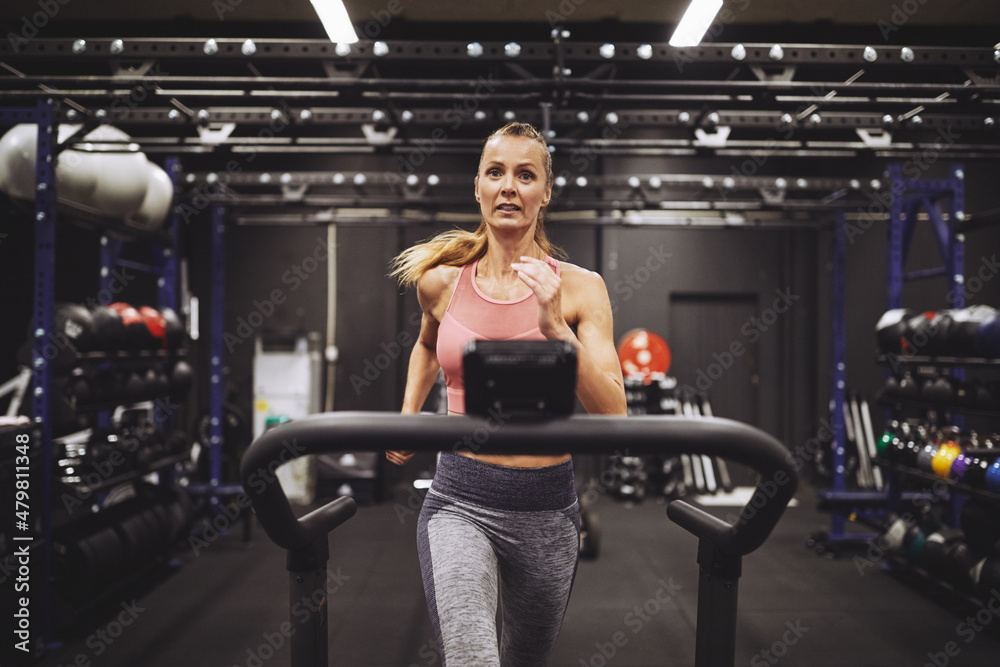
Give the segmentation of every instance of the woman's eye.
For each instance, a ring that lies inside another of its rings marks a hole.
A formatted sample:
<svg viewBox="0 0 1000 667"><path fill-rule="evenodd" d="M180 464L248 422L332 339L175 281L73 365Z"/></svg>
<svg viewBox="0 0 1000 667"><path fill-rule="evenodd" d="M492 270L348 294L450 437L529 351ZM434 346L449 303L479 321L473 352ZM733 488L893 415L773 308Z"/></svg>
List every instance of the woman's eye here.
<svg viewBox="0 0 1000 667"><path fill-rule="evenodd" d="M522 174L522 178L530 180L535 176L529 172L523 172Z"/></svg>

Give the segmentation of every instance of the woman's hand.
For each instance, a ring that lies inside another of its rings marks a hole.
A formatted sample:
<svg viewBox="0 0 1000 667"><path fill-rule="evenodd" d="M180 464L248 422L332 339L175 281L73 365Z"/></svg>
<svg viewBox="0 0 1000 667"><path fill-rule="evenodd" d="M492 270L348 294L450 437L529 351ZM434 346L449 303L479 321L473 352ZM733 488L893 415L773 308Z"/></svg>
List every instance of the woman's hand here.
<svg viewBox="0 0 1000 667"><path fill-rule="evenodd" d="M561 297L561 280L551 266L544 261L522 255L519 262L512 263L511 267L517 272L520 279L532 289L538 303L538 325L541 332L547 339L565 339L573 334L563 316Z"/></svg>
<svg viewBox="0 0 1000 667"><path fill-rule="evenodd" d="M386 458L393 463L400 466L405 465L415 454L415 452L409 451L386 451Z"/></svg>

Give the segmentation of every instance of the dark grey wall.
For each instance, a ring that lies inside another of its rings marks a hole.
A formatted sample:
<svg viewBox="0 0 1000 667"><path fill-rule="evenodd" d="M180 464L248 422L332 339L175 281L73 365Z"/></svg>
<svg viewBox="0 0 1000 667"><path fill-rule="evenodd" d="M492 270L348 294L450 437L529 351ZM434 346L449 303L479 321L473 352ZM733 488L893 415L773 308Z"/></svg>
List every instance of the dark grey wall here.
<svg viewBox="0 0 1000 667"><path fill-rule="evenodd" d="M755 423L788 442L799 442L815 434L818 421L825 415L832 385L830 296L831 290L831 234L827 231L700 230L639 226L608 226L559 218L548 222L549 237L566 251L570 261L603 274L615 312L615 339L634 327L648 328L668 338L675 358L675 369L708 370L714 358L689 358L699 346L690 340L670 340L671 331L679 330L670 307L672 298L703 300L740 295L753 298L754 316L761 317L782 291L797 297L787 313L780 314L756 342L758 379ZM397 410L401 404L407 361L418 330L419 309L414 290L401 290L386 276L389 261L399 251L453 224L407 224L376 226L343 226L338 229L337 343L341 356L336 368L336 409ZM288 298L267 323L323 331L326 318L325 266L294 290L281 277L308 255L325 234L325 228L231 228L227 234L228 262L226 325L230 331L253 310L253 300L265 298L273 289L283 289ZM884 371L875 363L874 326L885 307L885 225L879 222L861 234L853 235L848 246L846 280L848 386L873 396L884 380ZM983 229L967 234L967 272L970 277L1000 248L1000 229ZM997 205L987 170L968 167L967 210L974 212ZM921 309L945 307L943 278L907 285L905 305ZM915 237L908 268L921 268L938 264L936 247L925 227ZM249 411L251 346L239 345L228 359L234 380L246 388L245 403ZM1000 305L1000 280L987 270L987 279L968 302ZM207 305L205 242L193 242L195 285ZM746 331L729 323L728 342L749 342ZM712 383L721 400L726 374ZM728 405L716 399L716 412L725 416ZM682 383L695 384L698 376L679 378ZM203 308L203 330L207 332L208 310Z"/></svg>

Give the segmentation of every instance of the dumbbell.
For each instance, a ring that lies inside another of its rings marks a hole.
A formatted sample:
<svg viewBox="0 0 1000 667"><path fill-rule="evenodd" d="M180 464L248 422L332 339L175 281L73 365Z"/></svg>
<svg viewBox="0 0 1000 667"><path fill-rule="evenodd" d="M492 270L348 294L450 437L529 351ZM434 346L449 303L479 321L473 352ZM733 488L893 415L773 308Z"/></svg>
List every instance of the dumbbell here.
<svg viewBox="0 0 1000 667"><path fill-rule="evenodd" d="M949 548L946 555L945 572L945 579L960 591L970 594L975 592L977 581L974 571L979 560L974 551L966 541L958 541Z"/></svg>
<svg viewBox="0 0 1000 667"><path fill-rule="evenodd" d="M993 552L982 561L981 567L977 565L979 575L976 590L978 596L981 601L986 601L992 597L1000 588L1000 544L993 551Z"/></svg>
<svg viewBox="0 0 1000 667"><path fill-rule="evenodd" d="M909 400L917 400L920 396L920 387L919 385L910 372L904 372L903 376L899 381L899 396L904 399Z"/></svg>
<svg viewBox="0 0 1000 667"><path fill-rule="evenodd" d="M953 401L955 397L952 385L948 378L942 376L935 379L928 378L922 383L920 398L924 401L934 403L949 403Z"/></svg>
<svg viewBox="0 0 1000 667"><path fill-rule="evenodd" d="M947 559L948 553L956 543L963 541L965 535L961 530L951 529L942 529L927 536L920 560L923 567L931 574L942 578L947 573Z"/></svg>

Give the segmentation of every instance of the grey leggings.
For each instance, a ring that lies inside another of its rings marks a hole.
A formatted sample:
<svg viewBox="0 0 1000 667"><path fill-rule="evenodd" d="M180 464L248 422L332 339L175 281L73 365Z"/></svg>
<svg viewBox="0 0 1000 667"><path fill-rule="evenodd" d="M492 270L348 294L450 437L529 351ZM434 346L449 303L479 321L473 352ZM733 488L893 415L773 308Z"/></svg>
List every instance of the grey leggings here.
<svg viewBox="0 0 1000 667"><path fill-rule="evenodd" d="M448 451L440 456L437 472L423 504L418 523L417 542L427 604L445 667L514 667L544 665L558 635L566 609L577 566L580 520L571 459L559 465L536 468L515 468L486 463ZM498 595L501 603L502 633L498 646L496 622Z"/></svg>

